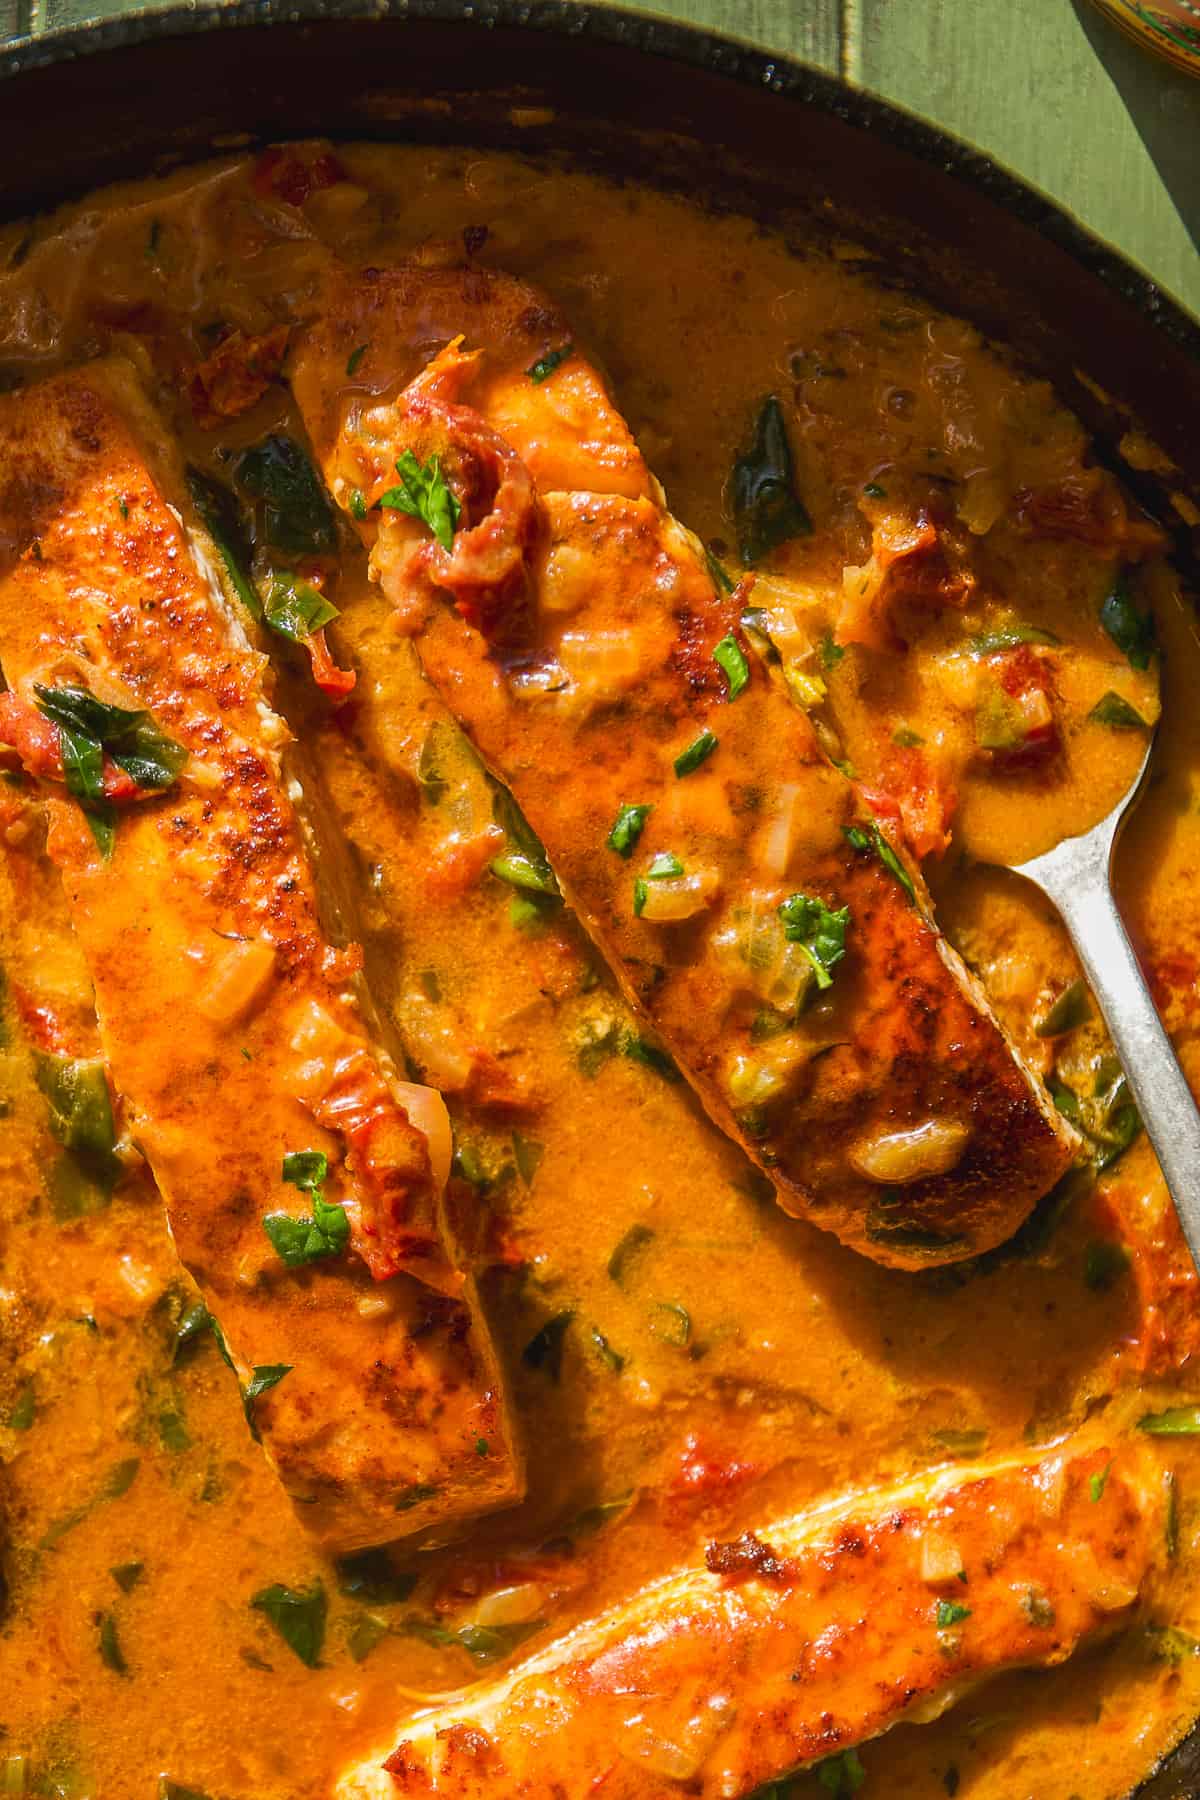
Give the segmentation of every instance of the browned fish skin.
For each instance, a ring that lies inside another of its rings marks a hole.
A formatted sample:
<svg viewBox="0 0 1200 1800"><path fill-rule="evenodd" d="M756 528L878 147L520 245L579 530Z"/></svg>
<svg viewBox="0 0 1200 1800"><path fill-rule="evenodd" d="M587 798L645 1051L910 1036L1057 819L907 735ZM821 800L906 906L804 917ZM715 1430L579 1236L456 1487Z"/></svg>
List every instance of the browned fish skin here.
<svg viewBox="0 0 1200 1800"><path fill-rule="evenodd" d="M861 1492L728 1544L710 1544L705 1565L668 1577L594 1622L584 1624L500 1680L409 1721L395 1750L347 1769L335 1788L336 1800L378 1800L435 1794L461 1800L582 1800L598 1791L614 1800L654 1800L685 1793L705 1800L730 1800L887 1730L904 1718L934 1718L973 1684L1008 1668L1053 1666L1127 1616L1162 1544L1164 1489L1153 1457L1141 1446L1069 1442L1036 1460L958 1467L893 1488Z"/></svg>
<svg viewBox="0 0 1200 1800"><path fill-rule="evenodd" d="M297 818L279 770L285 730L263 700L263 661L238 640L197 569L182 529L147 464L163 467L155 422L127 365L110 363L68 374L5 399L0 407L0 543L0 661L17 707L30 708L34 685L82 684L103 701L148 709L191 757L176 786L118 811L112 861L102 860L77 803L51 787L50 842L95 987L104 1051L138 1141L160 1182L177 1247L221 1324L244 1382L253 1368L287 1363L290 1372L254 1406L264 1444L307 1526L330 1549L357 1548L512 1502L522 1487L494 1352L444 1217L425 1132L410 1123L362 1015L355 953L335 950L322 933ZM322 1149L330 1162L326 1199L346 1205L351 1251L294 1270L283 1266L261 1226L267 1212L310 1213L312 1201L281 1180L283 1156L298 1149Z"/></svg>
<svg viewBox="0 0 1200 1800"><path fill-rule="evenodd" d="M845 832L877 830L858 790L823 757L809 721L751 656L747 690L731 703L713 648L739 629L740 596L718 593L689 537L662 507L660 493L596 372L574 348L538 381L529 373L539 359L570 344L570 330L541 296L512 279L476 269L404 269L338 278L298 355L293 386L336 498L358 515L375 571L415 639L426 673L541 836L562 886L627 987L679 1058L715 1122L740 1140L778 1186L780 1202L876 1260L902 1267L962 1259L1006 1240L1072 1161L1076 1140L1017 1057L964 966L932 925L915 870L916 905L872 845L853 849ZM756 982L748 940L764 928L781 940L777 905L798 889L851 912L846 955L831 986L790 1029L761 1044L755 1026L771 996ZM425 461L436 453L463 509L450 552L402 511L372 511L406 448ZM655 854L677 857L698 892L668 924L652 917L667 892L649 873ZM628 861L605 846L619 807L654 808ZM680 780L672 763L705 730L719 740L707 761ZM786 805L784 853L772 849L771 820ZM344 374L348 348L365 344L352 383ZM649 896L639 917L634 882Z"/></svg>

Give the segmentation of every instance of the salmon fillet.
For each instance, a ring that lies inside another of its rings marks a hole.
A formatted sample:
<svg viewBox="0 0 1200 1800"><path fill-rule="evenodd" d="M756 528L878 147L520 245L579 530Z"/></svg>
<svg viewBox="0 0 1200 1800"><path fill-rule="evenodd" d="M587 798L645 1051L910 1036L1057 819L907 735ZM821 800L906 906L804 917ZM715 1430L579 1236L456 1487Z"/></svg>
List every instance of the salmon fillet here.
<svg viewBox="0 0 1200 1800"><path fill-rule="evenodd" d="M292 786L281 764L288 734L264 696L265 660L250 649L199 570L170 499L172 454L129 366L115 360L66 374L0 401L0 663L10 691L0 697L0 740L13 744L48 792L49 843L94 985L103 1051L132 1129L159 1182L177 1249L218 1321L243 1386L255 1384L254 1424L305 1525L330 1549L358 1548L515 1501L522 1481L494 1350L442 1204L450 1137L439 1095L400 1083L376 1038L354 951L335 947L323 928Z"/></svg>
<svg viewBox="0 0 1200 1800"><path fill-rule="evenodd" d="M908 1720L929 1721L982 1679L1006 1669L1053 1666L1127 1616L1164 1540L1164 1486L1152 1457L1142 1447L1072 1441L1035 1460L961 1466L890 1488L861 1492L707 1550L705 1565L678 1572L560 1640L504 1677L410 1720L393 1752L347 1769L334 1787L337 1800L394 1800L397 1795L441 1795L460 1800L579 1800L601 1791L608 1800L649 1800L681 1794L732 1800Z"/></svg>
<svg viewBox="0 0 1200 1800"><path fill-rule="evenodd" d="M1077 1141L1003 1032L978 984L936 929L921 876L849 779L824 757L808 717L748 647L740 621L746 594L715 582L696 542L673 517L601 380L550 303L523 283L476 269L405 268L336 276L294 363L293 387L332 492L355 520L401 629L412 634L426 674L546 847L497 871L530 885L559 883L629 992L676 1056L715 1123L739 1140L775 1183L780 1204L879 1261L901 1267L963 1259L1006 1240L1075 1158Z"/></svg>

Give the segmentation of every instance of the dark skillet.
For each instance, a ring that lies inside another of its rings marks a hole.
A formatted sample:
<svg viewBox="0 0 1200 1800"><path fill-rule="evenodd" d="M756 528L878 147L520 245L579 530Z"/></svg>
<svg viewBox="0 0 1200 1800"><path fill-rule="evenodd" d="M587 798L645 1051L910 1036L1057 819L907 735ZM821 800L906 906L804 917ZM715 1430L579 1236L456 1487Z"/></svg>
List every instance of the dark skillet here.
<svg viewBox="0 0 1200 1800"><path fill-rule="evenodd" d="M56 33L0 51L0 218L24 214L117 178L138 176L212 153L215 139L308 136L387 137L565 154L611 175L669 186L804 235L831 225L873 250L882 280L918 289L1009 345L1036 371L1051 377L1111 461L1131 416L1177 461L1181 476L1169 483L1123 468L1123 476L1167 526L1179 526L1167 489L1183 489L1200 505L1200 325L1135 269L1046 200L958 140L809 68L692 28L566 0L234 0L226 6L128 17ZM1200 1792L1200 1722L1137 1792L1137 1800L1196 1800ZM512 104L555 109L546 124L512 124ZM1200 534L1175 531L1179 553L1193 565ZM1113 398L1109 406L1076 378L1081 368Z"/></svg>

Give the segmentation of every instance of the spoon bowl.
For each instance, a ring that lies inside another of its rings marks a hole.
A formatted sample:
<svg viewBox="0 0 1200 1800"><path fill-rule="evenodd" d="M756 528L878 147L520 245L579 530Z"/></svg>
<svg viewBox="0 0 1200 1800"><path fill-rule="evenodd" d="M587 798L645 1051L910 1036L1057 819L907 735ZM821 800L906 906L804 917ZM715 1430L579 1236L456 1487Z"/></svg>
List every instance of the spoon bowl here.
<svg viewBox="0 0 1200 1800"><path fill-rule="evenodd" d="M1194 1262L1200 1270L1200 1110L1160 1018L1114 900L1111 878L1113 855L1123 827L1143 790L1154 747L1153 732L1136 775L1122 799L1102 820L1082 834L1063 839L1049 851L1011 868L1046 893L1061 915L1117 1051L1145 1129L1156 1154Z"/></svg>

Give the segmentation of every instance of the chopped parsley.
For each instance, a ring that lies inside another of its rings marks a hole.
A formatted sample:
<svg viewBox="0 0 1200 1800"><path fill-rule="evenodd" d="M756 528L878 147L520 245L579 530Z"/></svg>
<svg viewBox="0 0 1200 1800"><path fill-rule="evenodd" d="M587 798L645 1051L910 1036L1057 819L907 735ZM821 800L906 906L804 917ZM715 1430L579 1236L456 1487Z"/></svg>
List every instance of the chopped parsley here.
<svg viewBox="0 0 1200 1800"><path fill-rule="evenodd" d="M362 1662L389 1632L391 1628L386 1621L365 1611L354 1619L346 1634L346 1645L355 1663Z"/></svg>
<svg viewBox="0 0 1200 1800"><path fill-rule="evenodd" d="M622 1286L635 1258L653 1241L656 1235L653 1229L643 1223L634 1223L624 1234L612 1252L607 1265L607 1273L610 1279Z"/></svg>
<svg viewBox="0 0 1200 1800"><path fill-rule="evenodd" d="M934 1431L932 1435L935 1442L955 1456L974 1457L981 1453L987 1442L987 1432L982 1429L960 1429L947 1428Z"/></svg>
<svg viewBox="0 0 1200 1800"><path fill-rule="evenodd" d="M653 808L651 804L626 804L621 807L606 842L608 847L622 857L628 859L640 839L646 822Z"/></svg>
<svg viewBox="0 0 1200 1800"><path fill-rule="evenodd" d="M286 557L332 553L338 546L333 512L320 480L304 449L292 438L275 432L242 453L235 462L235 481L243 494L261 506L261 527L258 536L261 543Z"/></svg>
<svg viewBox="0 0 1200 1800"><path fill-rule="evenodd" d="M320 1190L328 1177L328 1161L324 1152L309 1150L288 1152L283 1158L282 1174L285 1181L302 1191L310 1192Z"/></svg>
<svg viewBox="0 0 1200 1800"><path fill-rule="evenodd" d="M254 1415L254 1405L259 1397L279 1384L292 1369L293 1365L276 1364L254 1366L250 1380L242 1387L242 1397L244 1412L252 1434L257 1442L259 1435Z"/></svg>
<svg viewBox="0 0 1200 1800"><path fill-rule="evenodd" d="M544 1622L540 1620L502 1625L487 1626L471 1623L453 1629L436 1620L410 1615L399 1624L398 1631L440 1648L456 1648L466 1651L476 1662L485 1663L507 1655L529 1636L543 1628Z"/></svg>
<svg viewBox="0 0 1200 1800"><path fill-rule="evenodd" d="M680 876L684 873L684 865L673 852L665 851L655 854L646 872L646 879L655 881L669 879Z"/></svg>
<svg viewBox="0 0 1200 1800"><path fill-rule="evenodd" d="M26 1431L32 1427L36 1414L36 1395L32 1381L26 1381L21 1388L6 1420L7 1428L18 1431Z"/></svg>
<svg viewBox="0 0 1200 1800"><path fill-rule="evenodd" d="M1179 1551L1179 1520L1178 1481L1174 1471L1168 1470L1165 1475L1164 1481L1166 1493L1164 1540L1167 1557L1173 1561L1177 1556Z"/></svg>
<svg viewBox="0 0 1200 1800"><path fill-rule="evenodd" d="M626 1357L614 1349L608 1338L593 1324L590 1328L591 1340L600 1359L611 1372L618 1373L623 1369L626 1363Z"/></svg>
<svg viewBox="0 0 1200 1800"><path fill-rule="evenodd" d="M1138 1422L1138 1429L1152 1436L1183 1436L1200 1435L1200 1404L1186 1404L1167 1409L1158 1413L1144 1415Z"/></svg>
<svg viewBox="0 0 1200 1800"><path fill-rule="evenodd" d="M1104 1058L1096 1072L1091 1095L1082 1094L1058 1078L1052 1078L1048 1084L1051 1096L1060 1112L1070 1119L1091 1143L1093 1162L1098 1169L1106 1169L1118 1160L1142 1129L1140 1114L1130 1095L1126 1079L1116 1058Z"/></svg>
<svg viewBox="0 0 1200 1800"><path fill-rule="evenodd" d="M350 354L347 360L345 372L348 377L353 377L357 372L369 347L368 343L364 343L357 346Z"/></svg>
<svg viewBox="0 0 1200 1800"><path fill-rule="evenodd" d="M573 342L548 352L528 368L527 374L533 384L540 385L572 355L574 348Z"/></svg>
<svg viewBox="0 0 1200 1800"><path fill-rule="evenodd" d="M112 1185L121 1167L115 1154L116 1129L104 1063L100 1061L45 1054L36 1056L35 1082L48 1103L50 1131L86 1172L106 1188Z"/></svg>
<svg viewBox="0 0 1200 1800"><path fill-rule="evenodd" d="M81 686L34 687L38 712L58 727L66 790L80 803L98 847L106 858L111 855L115 826L114 809L105 796L104 761L106 754L142 791L159 792L173 785L187 760L187 750L160 730L149 711L128 709L102 702Z"/></svg>
<svg viewBox="0 0 1200 1800"><path fill-rule="evenodd" d="M490 872L500 880L514 887L545 895L557 896L559 891L554 876L547 863L534 861L520 852L508 852L495 859L489 864Z"/></svg>
<svg viewBox="0 0 1200 1800"><path fill-rule="evenodd" d="M1001 653L1032 644L1050 646L1058 645L1061 641L1056 635L1043 628L1022 622L1014 622L972 636L969 643L970 650L977 656Z"/></svg>
<svg viewBox="0 0 1200 1800"><path fill-rule="evenodd" d="M350 1222L342 1206L324 1201L322 1189L328 1170L325 1153L314 1151L290 1152L283 1160L283 1179L312 1196L313 1212L311 1217L296 1217L287 1213L270 1213L261 1220L264 1230L285 1266L293 1268L340 1254L350 1241Z"/></svg>
<svg viewBox="0 0 1200 1800"><path fill-rule="evenodd" d="M1082 980L1075 979L1057 997L1041 1020L1035 1024L1035 1034L1042 1038L1051 1038L1063 1035L1086 1022L1091 1012L1087 988Z"/></svg>
<svg viewBox="0 0 1200 1800"><path fill-rule="evenodd" d="M302 643L338 616L338 611L315 586L290 571L273 571L264 606L265 621L271 630L295 643Z"/></svg>
<svg viewBox="0 0 1200 1800"><path fill-rule="evenodd" d="M436 1496L438 1492L437 1486L428 1484L416 1483L400 1490L393 1502L393 1509L398 1512L408 1512Z"/></svg>
<svg viewBox="0 0 1200 1800"><path fill-rule="evenodd" d="M340 1557L335 1564L339 1590L345 1596L372 1606L384 1606L400 1603L409 1598L417 1584L417 1574L395 1569L386 1550L376 1548Z"/></svg>
<svg viewBox="0 0 1200 1800"><path fill-rule="evenodd" d="M780 402L773 394L762 402L749 448L734 461L730 482L731 507L738 536L739 553L743 563L752 567L785 541L812 532L812 522L794 487L793 461Z"/></svg>
<svg viewBox="0 0 1200 1800"><path fill-rule="evenodd" d="M1104 1493L1112 1466L1111 1459L1101 1471L1094 1473L1089 1479L1089 1496L1091 1501L1094 1505L1100 1501Z"/></svg>
<svg viewBox="0 0 1200 1800"><path fill-rule="evenodd" d="M566 1333L575 1316L573 1309L564 1309L550 1317L527 1343L521 1353L524 1366L542 1371L556 1384L560 1381Z"/></svg>
<svg viewBox="0 0 1200 1800"><path fill-rule="evenodd" d="M677 1083L682 1079L679 1069L671 1056L658 1045L631 1031L622 1034L620 1045L622 1055L651 1069L663 1079L671 1083Z"/></svg>
<svg viewBox="0 0 1200 1800"><path fill-rule="evenodd" d="M883 499L887 497L887 490L877 482L871 481L863 485L862 492L866 497L874 499Z"/></svg>
<svg viewBox="0 0 1200 1800"><path fill-rule="evenodd" d="M729 594L734 591L735 584L711 548L705 546L704 553L706 567L717 593Z"/></svg>
<svg viewBox="0 0 1200 1800"><path fill-rule="evenodd" d="M971 1609L958 1602L940 1600L937 1605L936 1616L936 1623L938 1631L952 1628L971 1616Z"/></svg>
<svg viewBox="0 0 1200 1800"><path fill-rule="evenodd" d="M228 489L190 464L185 472L188 489L194 507L218 552L230 583L239 599L254 620L261 621L263 614L261 600L249 572L252 556L252 550L236 499Z"/></svg>
<svg viewBox="0 0 1200 1800"><path fill-rule="evenodd" d="M681 778L690 774L700 767L712 754L718 746L719 740L711 730L705 729L675 758L673 767L676 776Z"/></svg>
<svg viewBox="0 0 1200 1800"><path fill-rule="evenodd" d="M779 904L778 911L787 941L799 944L813 968L819 990L826 990L832 985L834 966L844 957L846 932L850 917L849 906L832 911L821 900L802 893L794 893Z"/></svg>
<svg viewBox="0 0 1200 1800"><path fill-rule="evenodd" d="M140 1467L140 1457L124 1458L111 1465L93 1499L60 1516L50 1523L39 1544L41 1550L51 1549L67 1534L89 1518L97 1506L122 1498L132 1486Z"/></svg>
<svg viewBox="0 0 1200 1800"><path fill-rule="evenodd" d="M1146 670L1157 648L1155 622L1152 614L1141 612L1134 601L1123 575L1115 583L1102 605L1100 612L1100 623L1118 649L1122 651L1133 669Z"/></svg>
<svg viewBox="0 0 1200 1800"><path fill-rule="evenodd" d="M517 889L555 898L559 895L558 884L550 867L544 847L507 790L496 789L493 799L493 810L496 821L504 830L509 841L509 848L489 864L491 873L504 882Z"/></svg>
<svg viewBox="0 0 1200 1800"><path fill-rule="evenodd" d="M517 1171L523 1185L527 1188L531 1187L544 1153L544 1145L514 1129L512 1136L513 1156Z"/></svg>
<svg viewBox="0 0 1200 1800"><path fill-rule="evenodd" d="M1087 1245L1085 1253L1084 1281L1088 1289L1094 1291L1107 1291L1130 1267L1130 1254L1124 1245L1112 1239L1096 1239Z"/></svg>
<svg viewBox="0 0 1200 1800"><path fill-rule="evenodd" d="M844 647L837 644L831 633L826 633L819 642L818 652L822 665L828 670L834 667L843 660L846 653Z"/></svg>
<svg viewBox="0 0 1200 1800"><path fill-rule="evenodd" d="M448 552L452 547L454 534L461 515L461 504L443 477L439 457L435 452L424 465L411 449L405 449L396 463L396 472L401 476L401 484L386 491L376 503L377 507L401 512L425 523L441 547Z"/></svg>
<svg viewBox="0 0 1200 1800"><path fill-rule="evenodd" d="M368 515L368 510L365 497L361 489L356 487L350 491L348 504L352 517L359 522L365 521Z"/></svg>
<svg viewBox="0 0 1200 1800"><path fill-rule="evenodd" d="M455 1131L452 1172L477 1190L482 1195L490 1192L513 1178L513 1164L498 1147L463 1137Z"/></svg>
<svg viewBox="0 0 1200 1800"><path fill-rule="evenodd" d="M874 852L883 864L901 885L913 904L917 904L916 890L912 878L876 823L872 823L867 827L855 826L843 827L843 834L851 847L860 853Z"/></svg>
<svg viewBox="0 0 1200 1800"><path fill-rule="evenodd" d="M119 1641L115 1617L111 1612L102 1615L99 1624L99 1648L101 1659L107 1668L121 1676L128 1676L129 1669Z"/></svg>
<svg viewBox="0 0 1200 1800"><path fill-rule="evenodd" d="M851 1748L839 1754L827 1758L817 1765L815 1773L818 1785L836 1800L851 1800L866 1780L866 1773L856 1749Z"/></svg>
<svg viewBox="0 0 1200 1800"><path fill-rule="evenodd" d="M1127 699L1110 689L1102 697L1090 711L1087 716L1089 720L1113 730L1149 730L1149 724Z"/></svg>
<svg viewBox="0 0 1200 1800"><path fill-rule="evenodd" d="M1145 1638L1147 1649L1154 1660L1177 1666L1186 1658L1200 1655L1200 1643L1190 1634L1175 1626L1146 1625Z"/></svg>
<svg viewBox="0 0 1200 1800"><path fill-rule="evenodd" d="M728 686L728 698L731 703L743 692L750 680L750 672L747 660L734 635L730 632L714 647L713 657L727 678Z"/></svg>
<svg viewBox="0 0 1200 1800"><path fill-rule="evenodd" d="M324 1640L327 1611L327 1599L323 1583L318 1578L308 1588L292 1589L280 1584L273 1584L257 1592L250 1600L250 1608L263 1612L273 1625L285 1643L307 1667L317 1667Z"/></svg>

